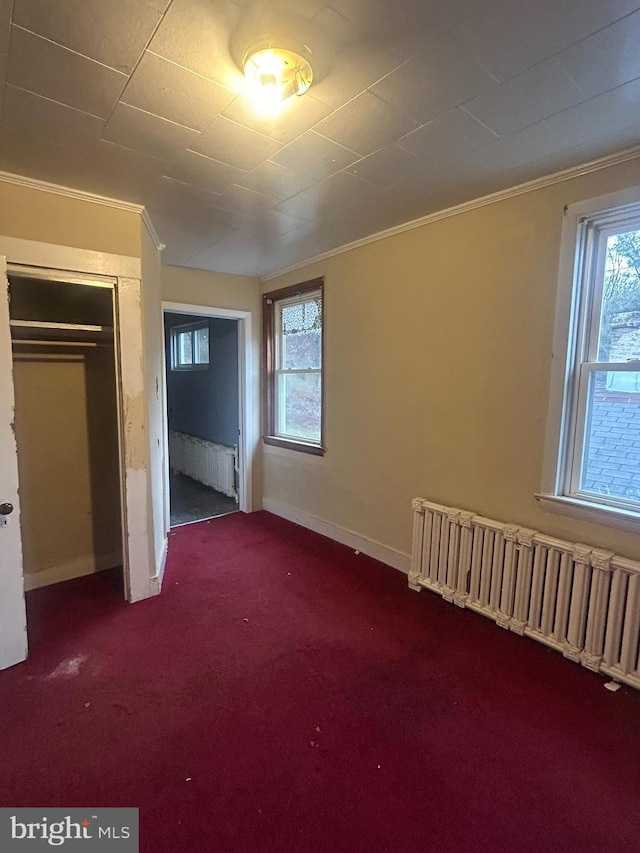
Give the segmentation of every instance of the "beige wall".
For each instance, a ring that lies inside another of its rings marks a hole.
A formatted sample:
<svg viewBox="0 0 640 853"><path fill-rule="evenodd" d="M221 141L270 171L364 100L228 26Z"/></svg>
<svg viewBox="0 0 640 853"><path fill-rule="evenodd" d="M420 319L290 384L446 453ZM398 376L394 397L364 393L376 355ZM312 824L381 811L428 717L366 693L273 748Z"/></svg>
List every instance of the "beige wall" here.
<svg viewBox="0 0 640 853"><path fill-rule="evenodd" d="M257 279L172 266L162 266L162 301L250 312L252 321L251 361L249 365L253 395L253 433L259 435L260 399L259 389L261 338L261 296L260 285ZM251 450L253 471L253 509L260 509L262 492L262 462L261 447L258 442Z"/></svg>
<svg viewBox="0 0 640 853"><path fill-rule="evenodd" d="M248 311L260 318L261 306L261 293L259 280L254 278L167 265L162 265L162 301L180 302L233 310Z"/></svg>
<svg viewBox="0 0 640 853"><path fill-rule="evenodd" d="M56 582L122 564L116 394L113 348L89 349L28 347L18 347L13 372L16 406L15 420L20 482L21 519L26 588Z"/></svg>
<svg viewBox="0 0 640 853"><path fill-rule="evenodd" d="M140 258L140 215L91 202L0 181L0 234L16 238Z"/></svg>
<svg viewBox="0 0 640 853"><path fill-rule="evenodd" d="M419 496L534 528L556 536L598 545L640 559L640 536L541 511L533 494L540 492L563 206L570 203L620 189L639 182L636 161L444 219L345 253L263 284L264 292L325 274L326 348L326 456L321 458L269 447L264 447L264 495L406 553L411 549L411 497Z"/></svg>

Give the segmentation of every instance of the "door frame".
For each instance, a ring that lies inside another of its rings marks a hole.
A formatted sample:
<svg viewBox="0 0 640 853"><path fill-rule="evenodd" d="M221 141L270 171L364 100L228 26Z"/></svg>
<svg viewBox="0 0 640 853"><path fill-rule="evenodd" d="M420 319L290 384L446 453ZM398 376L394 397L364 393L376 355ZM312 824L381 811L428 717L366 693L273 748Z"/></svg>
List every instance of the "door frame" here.
<svg viewBox="0 0 640 853"><path fill-rule="evenodd" d="M122 384L118 311L118 297L117 278L93 273L89 274L22 264L7 259L7 279L13 276L30 278L48 282L53 285L57 283L100 287L109 291L111 304L113 332L113 359L115 375L118 461L119 502L123 569L124 594L126 600L130 600L130 595L127 547L125 532L127 528L125 483L126 479L124 444ZM25 584L25 592L29 591Z"/></svg>
<svg viewBox="0 0 640 853"><path fill-rule="evenodd" d="M253 453L259 439L255 429L252 360L252 312L183 303L162 301L163 329L165 314L182 314L203 317L210 319L234 319L238 321L238 375L239 417L240 433L238 445L239 487L239 510L246 513L253 512ZM165 468L164 472L165 486L164 492L166 530L170 527L169 461L168 454L168 416L166 346L165 351L162 389L164 413Z"/></svg>
<svg viewBox="0 0 640 853"><path fill-rule="evenodd" d="M144 389L144 354L143 321L141 310L141 259L56 245L0 235L0 255L5 256L8 269L15 265L42 269L55 274L63 273L69 276L100 276L115 281L115 299L117 306L114 335L119 371L118 393L122 415L121 432L123 515L123 571L128 601L136 601L158 593L160 587L151 572L155 569L152 528L149 510L151 500L149 475L149 448L142 446L136 437L146 434L146 417L141 407L127 405L127 401ZM27 651L26 644L22 655L10 660L2 652L12 646L12 638L0 633L0 669L25 659Z"/></svg>

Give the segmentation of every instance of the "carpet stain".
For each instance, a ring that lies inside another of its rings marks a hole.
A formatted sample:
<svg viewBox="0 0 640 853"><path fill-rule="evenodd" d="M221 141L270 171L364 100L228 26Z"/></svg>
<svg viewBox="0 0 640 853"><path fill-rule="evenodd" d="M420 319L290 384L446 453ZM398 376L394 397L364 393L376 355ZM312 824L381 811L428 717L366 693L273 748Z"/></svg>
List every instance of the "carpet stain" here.
<svg viewBox="0 0 640 853"><path fill-rule="evenodd" d="M81 667L86 659L86 655L78 655L78 656L68 659L60 663L46 678L47 681L58 679L71 678L79 675Z"/></svg>

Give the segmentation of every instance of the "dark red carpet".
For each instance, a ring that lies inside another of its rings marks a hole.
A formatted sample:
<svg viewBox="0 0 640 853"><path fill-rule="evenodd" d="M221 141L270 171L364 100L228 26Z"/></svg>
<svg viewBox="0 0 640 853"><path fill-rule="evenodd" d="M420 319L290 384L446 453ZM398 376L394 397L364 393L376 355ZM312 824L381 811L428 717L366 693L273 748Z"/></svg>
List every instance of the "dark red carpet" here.
<svg viewBox="0 0 640 853"><path fill-rule="evenodd" d="M133 606L124 604L107 576L93 576L29 594L31 657L27 663L0 673L0 747L2 806L139 806L142 850L148 853L271 851L438 853L442 851L638 851L640 847L640 695L625 687L614 695L603 688L604 681L534 643L515 636L428 593L411 593L403 575L333 542L267 514L238 514L178 529L173 535L162 596Z"/></svg>

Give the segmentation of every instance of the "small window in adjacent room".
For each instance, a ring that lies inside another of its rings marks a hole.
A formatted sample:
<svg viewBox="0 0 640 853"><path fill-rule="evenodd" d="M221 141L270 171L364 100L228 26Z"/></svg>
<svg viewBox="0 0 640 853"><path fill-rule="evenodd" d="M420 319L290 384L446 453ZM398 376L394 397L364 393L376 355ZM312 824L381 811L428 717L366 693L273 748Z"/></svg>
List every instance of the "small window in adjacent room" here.
<svg viewBox="0 0 640 853"><path fill-rule="evenodd" d="M173 370L192 370L207 369L209 362L209 325L207 320L199 323L172 327L171 332L171 362Z"/></svg>
<svg viewBox="0 0 640 853"><path fill-rule="evenodd" d="M587 212L577 211L566 229L564 245L564 270L561 275L552 384L552 397L546 478L540 500L552 510L554 501L566 512L597 521L636 527L640 519L640 191L634 202Z"/></svg>
<svg viewBox="0 0 640 853"><path fill-rule="evenodd" d="M264 442L319 455L324 453L323 444L323 279L316 279L307 283L265 294L263 298L263 312L265 344Z"/></svg>

